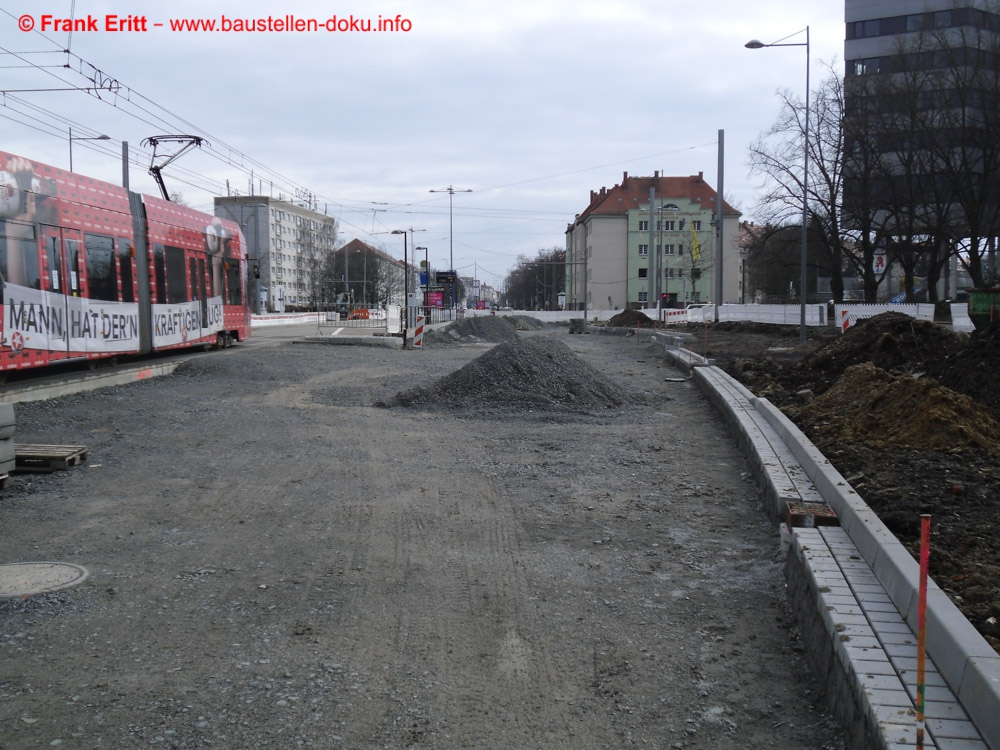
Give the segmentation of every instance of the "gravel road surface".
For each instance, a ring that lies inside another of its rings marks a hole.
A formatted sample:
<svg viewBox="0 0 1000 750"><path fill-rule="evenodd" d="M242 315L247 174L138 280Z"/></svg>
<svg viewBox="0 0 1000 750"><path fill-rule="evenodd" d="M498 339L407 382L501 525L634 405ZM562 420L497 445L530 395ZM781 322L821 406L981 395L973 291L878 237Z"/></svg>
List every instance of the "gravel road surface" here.
<svg viewBox="0 0 1000 750"><path fill-rule="evenodd" d="M456 342L419 351L309 343L289 338L302 330L270 331L232 349L198 355L168 378L17 406L17 442L88 446L88 463L65 471L13 476L0 494L0 562L61 561L86 567L91 576L79 587L0 603L0 748L623 748L842 749L843 741L802 652L786 601L777 533L729 433L696 389L633 337L568 336L564 327L521 334L550 337L619 388L625 403L596 406L571 382L539 409L497 391L492 403L454 409L446 399L386 407L398 393L431 388L489 351L491 345ZM549 346L535 352L565 373L576 371L573 361ZM537 391L540 361L524 364Z"/></svg>

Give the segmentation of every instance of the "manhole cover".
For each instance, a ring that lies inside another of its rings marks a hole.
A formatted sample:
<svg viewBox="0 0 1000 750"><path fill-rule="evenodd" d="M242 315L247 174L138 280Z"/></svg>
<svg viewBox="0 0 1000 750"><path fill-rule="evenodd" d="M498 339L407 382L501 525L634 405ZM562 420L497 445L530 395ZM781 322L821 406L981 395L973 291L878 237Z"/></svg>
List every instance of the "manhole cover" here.
<svg viewBox="0 0 1000 750"><path fill-rule="evenodd" d="M73 586L83 582L88 576L87 570L80 566L67 563L44 562L0 564L0 598L15 598L50 592Z"/></svg>

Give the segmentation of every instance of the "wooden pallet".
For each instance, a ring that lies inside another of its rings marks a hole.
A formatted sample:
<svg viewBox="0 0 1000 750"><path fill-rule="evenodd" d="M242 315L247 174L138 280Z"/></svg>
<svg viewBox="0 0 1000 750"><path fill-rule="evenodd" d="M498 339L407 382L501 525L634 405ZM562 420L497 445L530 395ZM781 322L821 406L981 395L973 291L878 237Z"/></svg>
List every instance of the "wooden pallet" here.
<svg viewBox="0 0 1000 750"><path fill-rule="evenodd" d="M37 445L28 444L15 444L15 464L14 473L50 472L68 469L85 461L87 457L87 448L82 446Z"/></svg>

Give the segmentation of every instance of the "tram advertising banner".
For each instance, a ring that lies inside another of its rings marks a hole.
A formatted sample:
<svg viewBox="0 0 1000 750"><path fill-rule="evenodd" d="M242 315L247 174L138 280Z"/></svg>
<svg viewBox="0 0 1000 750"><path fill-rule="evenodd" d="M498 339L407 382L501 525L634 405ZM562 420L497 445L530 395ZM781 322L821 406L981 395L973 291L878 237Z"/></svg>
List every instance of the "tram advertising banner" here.
<svg viewBox="0 0 1000 750"><path fill-rule="evenodd" d="M174 304L152 304L153 328L153 347L158 348L184 344L192 340L217 333L223 329L223 298L219 296L208 299L204 307L200 301Z"/></svg>
<svg viewBox="0 0 1000 750"><path fill-rule="evenodd" d="M113 302L76 297L6 283L3 288L4 298L4 335L14 352L23 349L65 352L70 354L138 352L140 347L138 305L134 303Z"/></svg>

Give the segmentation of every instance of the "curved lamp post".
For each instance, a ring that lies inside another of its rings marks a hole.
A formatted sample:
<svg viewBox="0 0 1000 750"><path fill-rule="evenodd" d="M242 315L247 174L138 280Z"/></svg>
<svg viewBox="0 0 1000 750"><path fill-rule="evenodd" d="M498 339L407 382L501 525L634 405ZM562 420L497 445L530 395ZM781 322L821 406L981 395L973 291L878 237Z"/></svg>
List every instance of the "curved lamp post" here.
<svg viewBox="0 0 1000 750"><path fill-rule="evenodd" d="M71 126L68 130L69 154L69 171L73 173L73 141L94 140L110 140L110 136L103 134L93 137L81 137L72 135L72 130Z"/></svg>
<svg viewBox="0 0 1000 750"><path fill-rule="evenodd" d="M810 93L810 29L807 25L804 30L807 41L798 43L788 43L781 40L777 42L766 44L758 40L754 39L746 43L745 47L751 49L758 49L772 47L805 47L806 53L805 117L804 136L804 159L802 185L803 190L802 231L801 243L800 302L800 343L806 343L806 294L807 272L807 229L808 207L808 171L809 149ZM794 36L802 31L789 36Z"/></svg>

